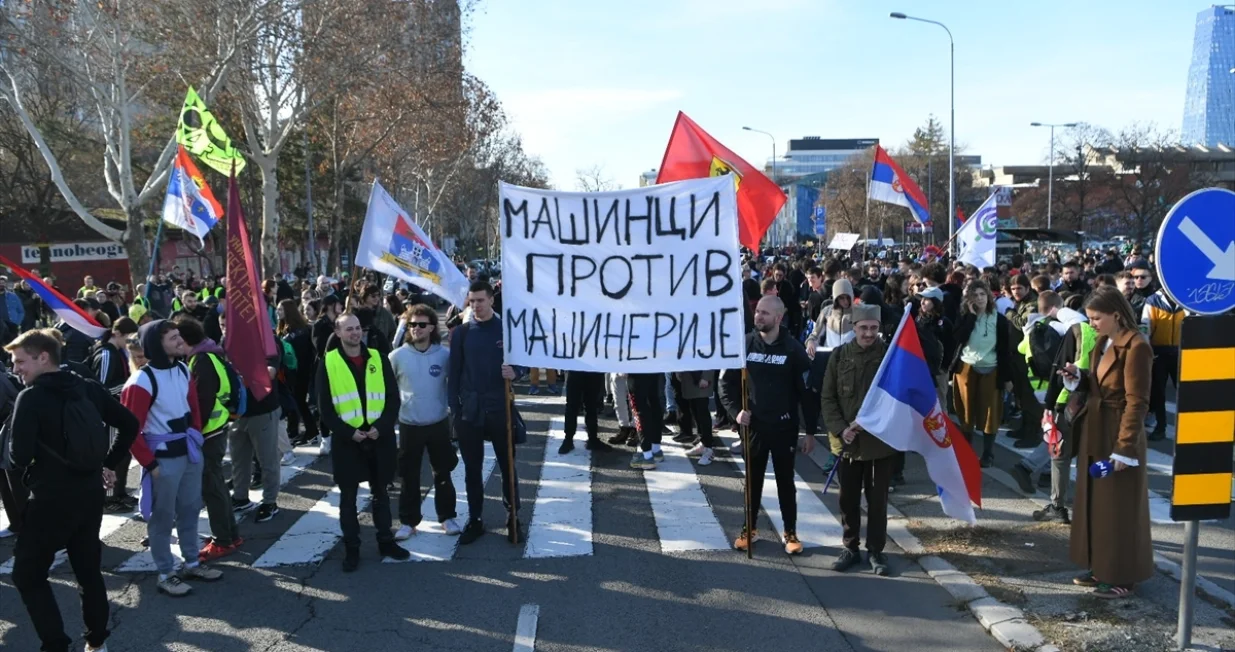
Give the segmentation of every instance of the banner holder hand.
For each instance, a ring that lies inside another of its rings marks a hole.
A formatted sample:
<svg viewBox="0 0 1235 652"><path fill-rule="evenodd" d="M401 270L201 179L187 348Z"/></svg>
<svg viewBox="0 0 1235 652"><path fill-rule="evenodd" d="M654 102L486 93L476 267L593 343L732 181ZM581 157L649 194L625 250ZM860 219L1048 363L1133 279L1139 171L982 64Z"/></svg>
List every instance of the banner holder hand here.
<svg viewBox="0 0 1235 652"><path fill-rule="evenodd" d="M743 465L744 471L744 520L747 537L747 559L753 559L754 536L754 518L751 507L752 500L750 486L750 440L749 425L739 425L742 442L742 454L745 461ZM742 409L745 413L748 409L748 403L747 384L748 380L747 371L744 366L741 375L741 383Z"/></svg>
<svg viewBox="0 0 1235 652"><path fill-rule="evenodd" d="M517 488L514 464L514 449L512 409L513 401L512 382L508 379L504 379L505 397L505 407L507 446L507 458L509 474L510 492L508 522L510 540L513 545L519 545L519 538L517 514Z"/></svg>

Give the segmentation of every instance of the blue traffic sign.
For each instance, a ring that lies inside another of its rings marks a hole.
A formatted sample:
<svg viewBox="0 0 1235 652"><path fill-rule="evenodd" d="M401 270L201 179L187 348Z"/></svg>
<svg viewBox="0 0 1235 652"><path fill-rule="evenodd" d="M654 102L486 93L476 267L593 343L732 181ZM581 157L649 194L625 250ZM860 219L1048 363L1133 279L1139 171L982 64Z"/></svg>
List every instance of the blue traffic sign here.
<svg viewBox="0 0 1235 652"><path fill-rule="evenodd" d="M825 215L825 206L821 205L815 207L815 218L823 218Z"/></svg>
<svg viewBox="0 0 1235 652"><path fill-rule="evenodd" d="M1209 188L1192 192L1174 205L1162 223L1157 237L1155 258L1164 289L1169 296L1186 309L1201 314L1220 314L1235 308L1235 191L1219 188Z"/></svg>
<svg viewBox="0 0 1235 652"><path fill-rule="evenodd" d="M822 220L815 220L815 235L822 236L826 234L826 223Z"/></svg>

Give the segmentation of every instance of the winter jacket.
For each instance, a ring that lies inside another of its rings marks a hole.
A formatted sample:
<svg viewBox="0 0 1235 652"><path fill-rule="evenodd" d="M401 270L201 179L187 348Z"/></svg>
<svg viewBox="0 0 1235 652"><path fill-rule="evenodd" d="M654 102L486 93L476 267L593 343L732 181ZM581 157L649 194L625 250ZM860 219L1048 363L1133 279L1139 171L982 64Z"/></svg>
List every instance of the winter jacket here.
<svg viewBox="0 0 1235 652"><path fill-rule="evenodd" d="M820 312L816 320L814 329L808 337L807 342L814 341L820 346L827 348L835 347L852 338L852 307L854 295L851 283L845 279L840 279L833 284L831 297L828 304ZM836 305L840 296L848 296L850 300L850 308L842 309Z"/></svg>
<svg viewBox="0 0 1235 652"><path fill-rule="evenodd" d="M126 353L117 348L108 341L100 341L92 351L89 361L89 365L95 378L114 395L119 396L120 392L130 375L130 370Z"/></svg>
<svg viewBox="0 0 1235 652"><path fill-rule="evenodd" d="M501 375L503 355L503 329L501 320L496 314L488 320L482 322L472 319L457 327L453 333L449 359L448 394L451 413L455 419L478 424L489 414L503 415L505 408L505 382Z"/></svg>
<svg viewBox="0 0 1235 652"><path fill-rule="evenodd" d="M42 374L17 396L11 418L11 459L15 467L26 467L25 484L36 498L48 494L57 494L80 500L85 492L102 491L101 469L116 467L137 436L139 426L136 417L98 383L70 372L61 370ZM42 454L44 445L63 457L66 452L63 424L64 402L83 396L94 403L106 425L117 429L118 433L100 469L93 473L84 475L71 470L53 456Z"/></svg>
<svg viewBox="0 0 1235 652"><path fill-rule="evenodd" d="M782 327L776 339L768 344L758 332L747 333L745 366L747 374L746 390L747 408L751 415L750 428L757 433L782 433L796 437L799 429L799 410L810 398L805 386L805 376L809 372L811 363L804 348ZM734 420L743 408L741 369L726 370L721 380L720 402ZM806 423L807 434L814 435L815 423Z"/></svg>
<svg viewBox="0 0 1235 652"><path fill-rule="evenodd" d="M997 379L1000 384L1007 382L1019 382L1026 379L1024 374L1018 374L1013 364L1013 357L1018 355L1014 349L1013 334L1019 332L1011 330L1011 323L1002 315L996 314L996 339ZM955 337L953 355L949 363L949 372L954 375L959 368L961 352L969 341L977 322L976 315L966 312L961 317L954 330Z"/></svg>
<svg viewBox="0 0 1235 652"><path fill-rule="evenodd" d="M679 372L675 374L681 387L681 395L683 400L706 399L710 397L716 385L717 372L713 370L701 371ZM699 384L703 379L708 382L708 389L700 389Z"/></svg>
<svg viewBox="0 0 1235 652"><path fill-rule="evenodd" d="M395 425L399 410L397 382L389 360L379 354L386 393L382 412L376 421L361 424L359 428L349 426L338 414L333 403L325 356L320 359L317 366L315 384L317 394L316 398L322 423L333 439L331 451L333 476L336 483L343 485L363 482L388 483L394 478L398 453ZM344 356L355 381L362 403L362 415L367 404L367 389L365 383L365 369L354 364ZM356 430L367 430L371 428L379 432L377 439L357 442L352 437ZM335 337L326 352L341 348L341 342ZM370 348L360 346L361 358L367 360L370 356Z"/></svg>
<svg viewBox="0 0 1235 652"><path fill-rule="evenodd" d="M182 456L189 453L187 441L183 439L151 446L145 435L162 435L186 432L190 429L200 432L203 423L195 386L186 365L169 357L163 348L159 331L164 320L154 320L142 326L138 333L147 361L143 371L132 374L121 392L121 402L137 418L142 435L134 440L131 451L137 462L148 470L157 467L157 458Z"/></svg>
<svg viewBox="0 0 1235 652"><path fill-rule="evenodd" d="M76 363L85 363L89 358L91 350L95 342L93 338L73 328L66 323L62 321L55 326L63 335L65 343L62 355L62 360L67 360Z"/></svg>
<svg viewBox="0 0 1235 652"><path fill-rule="evenodd" d="M846 445L840 435L854 422L889 345L877 339L872 345L864 349L856 341L852 341L834 350L829 359L820 395L822 420L829 433L832 452L853 460L863 461L882 459L897 452L875 436L860 430L852 443Z"/></svg>
<svg viewBox="0 0 1235 652"><path fill-rule="evenodd" d="M0 296L4 300L2 306L6 311L0 317L4 317L13 324L19 327L24 323L26 311L21 297L11 290L5 290Z"/></svg>

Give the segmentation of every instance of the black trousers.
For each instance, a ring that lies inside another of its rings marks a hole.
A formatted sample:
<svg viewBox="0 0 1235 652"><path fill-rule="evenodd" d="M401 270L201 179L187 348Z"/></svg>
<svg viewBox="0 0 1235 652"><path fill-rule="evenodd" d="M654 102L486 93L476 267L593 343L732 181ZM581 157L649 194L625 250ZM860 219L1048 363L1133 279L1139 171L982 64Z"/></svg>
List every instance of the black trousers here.
<svg viewBox="0 0 1235 652"><path fill-rule="evenodd" d="M844 457L838 458L839 501L844 547L858 553L861 529L861 500L864 491L867 505L867 550L872 553L882 553L886 545L888 489L896 457L891 456L871 461L857 461Z"/></svg>
<svg viewBox="0 0 1235 652"><path fill-rule="evenodd" d="M24 514L29 498L29 492L22 479L22 472L19 468L12 470L0 470L0 503L3 507L9 521L8 529L15 534L20 533Z"/></svg>
<svg viewBox="0 0 1235 652"><path fill-rule="evenodd" d="M448 420L444 419L438 423L420 426L402 423L398 425L399 441L398 465L401 482L401 490L399 506L399 518L402 525L414 527L422 521L420 490L421 486L420 480L424 454L427 450L432 471L435 495L434 504L438 522L455 518L457 493L452 480L451 474L458 464L458 458L450 440L450 429Z"/></svg>
<svg viewBox="0 0 1235 652"><path fill-rule="evenodd" d="M340 503L340 522L345 548L359 548L360 544L358 513L357 505L358 483L340 483L339 487L341 496ZM376 539L379 544L393 542L391 509L387 483L370 481L371 499L371 510L376 531ZM373 478L379 477L375 452L367 454L368 477Z"/></svg>
<svg viewBox="0 0 1235 652"><path fill-rule="evenodd" d="M116 479L111 492L111 496L121 498L127 497L127 485L129 468L132 458L131 453L126 449L122 458L112 469L116 475ZM109 429L113 439L116 434L115 429Z"/></svg>
<svg viewBox="0 0 1235 652"><path fill-rule="evenodd" d="M588 440L592 441L598 438L598 421L602 399L605 389L605 374L596 372L568 371L566 381L566 399L564 432L566 440L572 440L577 430L577 423L580 406L584 408L585 426Z"/></svg>
<svg viewBox="0 0 1235 652"><path fill-rule="evenodd" d="M708 448L713 448L715 443L712 431L712 424L708 398L695 398L693 399L679 399L679 424L682 434L689 435L697 430L703 445Z"/></svg>
<svg viewBox="0 0 1235 652"><path fill-rule="evenodd" d="M73 640L65 634L63 620L48 579L49 571L58 550L65 549L79 587L87 642L96 647L103 645L108 636L109 607L105 584L100 570L102 545L98 536L103 513L104 489L100 485L61 499L35 498L27 504L22 528L17 540L14 553L13 580L42 644L41 650L55 652L67 651Z"/></svg>
<svg viewBox="0 0 1235 652"><path fill-rule="evenodd" d="M633 407L633 416L640 438L640 449L645 452L650 451L653 444L660 444L664 423L665 407L664 374L629 374L628 385Z"/></svg>
<svg viewBox="0 0 1235 652"><path fill-rule="evenodd" d="M470 520L481 520L484 502L484 479L483 475L484 447L486 441L491 443L502 478L503 505L508 511L513 501L516 513L520 505L516 471L509 466L507 436L504 413L489 413L484 416L484 421L478 424L462 422L458 433L458 442L460 454L465 465L465 483ZM515 485L515 496L510 495L512 478Z"/></svg>
<svg viewBox="0 0 1235 652"><path fill-rule="evenodd" d="M1156 429L1164 429L1166 424L1166 385L1169 378L1178 387L1179 348L1156 345L1153 349L1154 357L1151 374L1151 389L1149 409L1156 416Z"/></svg>
<svg viewBox="0 0 1235 652"><path fill-rule="evenodd" d="M318 435L318 424L311 411L309 401L310 380L311 374L298 373L294 377L291 389L293 398L297 409L288 411L287 416L287 431L290 439L294 439L298 436L300 424L303 420L305 431L305 437L310 440Z"/></svg>
<svg viewBox="0 0 1235 652"><path fill-rule="evenodd" d="M796 521L797 513L794 463L796 452L796 433L788 432L761 433L752 431L749 437L749 450L745 451L747 464L750 464L750 488L752 513L756 520L760 509L763 488L769 457L771 458L777 490L779 504L786 532L796 533Z"/></svg>

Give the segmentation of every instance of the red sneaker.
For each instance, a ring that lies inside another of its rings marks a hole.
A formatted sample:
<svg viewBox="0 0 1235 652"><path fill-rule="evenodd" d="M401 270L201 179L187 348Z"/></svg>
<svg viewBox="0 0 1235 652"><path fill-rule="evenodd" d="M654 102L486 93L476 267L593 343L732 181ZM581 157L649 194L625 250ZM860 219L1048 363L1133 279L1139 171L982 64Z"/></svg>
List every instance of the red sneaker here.
<svg viewBox="0 0 1235 652"><path fill-rule="evenodd" d="M212 540L198 553L199 562L210 562L231 554L237 550L237 543L226 547L218 545Z"/></svg>

